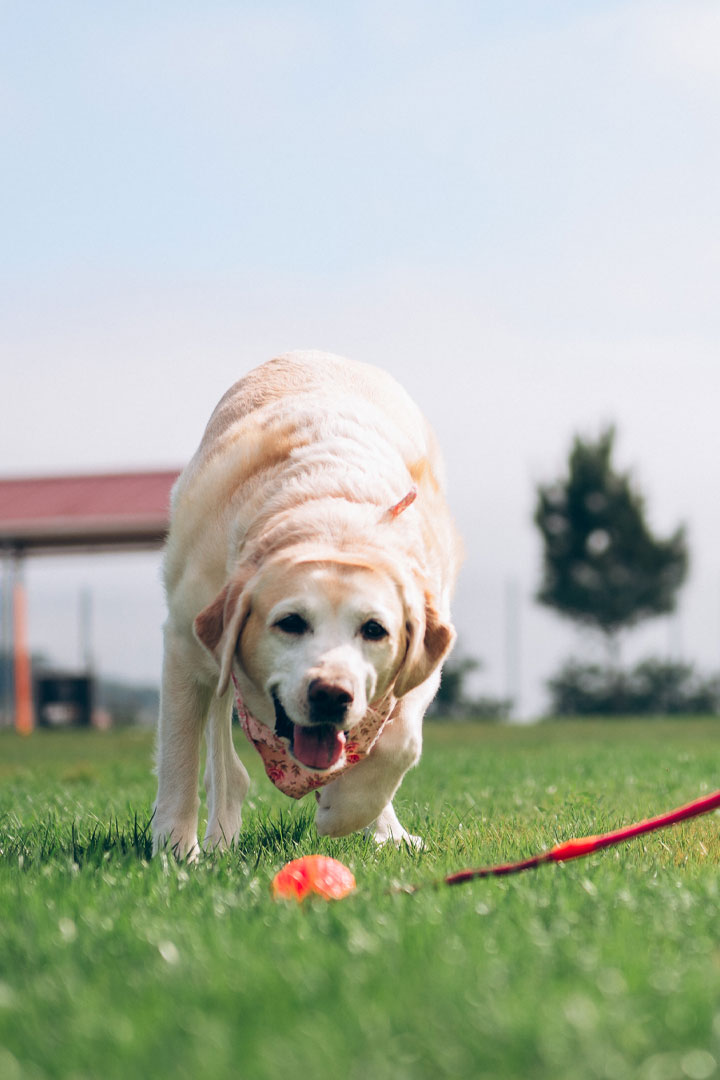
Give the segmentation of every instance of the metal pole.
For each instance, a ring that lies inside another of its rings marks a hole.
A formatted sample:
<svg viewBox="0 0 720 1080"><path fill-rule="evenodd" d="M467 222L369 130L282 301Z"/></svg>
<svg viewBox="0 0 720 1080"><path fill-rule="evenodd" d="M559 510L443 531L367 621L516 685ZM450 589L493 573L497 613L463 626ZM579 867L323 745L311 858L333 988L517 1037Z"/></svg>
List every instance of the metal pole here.
<svg viewBox="0 0 720 1080"><path fill-rule="evenodd" d="M9 727L13 721L13 654L12 571L13 558L11 550L7 548L2 550L2 650L0 654L2 665L3 698L2 709L2 723Z"/></svg>
<svg viewBox="0 0 720 1080"><path fill-rule="evenodd" d="M668 648L670 659L681 662L683 658L683 629L682 618L679 610L677 607L674 612L669 615L668 622Z"/></svg>
<svg viewBox="0 0 720 1080"><path fill-rule="evenodd" d="M505 597L505 651L506 683L506 697L513 702L513 714L518 715L520 708L521 676L520 588L516 579L510 579L506 582Z"/></svg>
<svg viewBox="0 0 720 1080"><path fill-rule="evenodd" d="M92 644L92 616L93 612L92 593L89 587L83 587L80 593L79 602L79 635L80 661L82 669L87 675L92 675L94 666Z"/></svg>
<svg viewBox="0 0 720 1080"><path fill-rule="evenodd" d="M23 565L21 553L17 552L14 559L14 578L12 594L13 608L14 678L15 727L18 734L29 735L34 730L34 718L31 667L27 633L27 598L23 576Z"/></svg>

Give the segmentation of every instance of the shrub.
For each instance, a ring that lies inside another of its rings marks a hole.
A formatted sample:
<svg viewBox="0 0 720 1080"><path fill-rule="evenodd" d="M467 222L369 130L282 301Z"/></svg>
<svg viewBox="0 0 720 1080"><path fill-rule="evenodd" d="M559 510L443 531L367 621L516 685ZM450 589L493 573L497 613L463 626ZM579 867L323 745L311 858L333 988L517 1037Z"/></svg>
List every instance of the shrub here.
<svg viewBox="0 0 720 1080"><path fill-rule="evenodd" d="M428 711L428 719L437 721L450 720L464 720L478 722L494 722L507 720L511 712L513 703L511 700L489 696L474 697L466 692L467 677L473 672L482 668L482 662L476 658L465 655L462 650L456 648L444 665L439 689Z"/></svg>
<svg viewBox="0 0 720 1080"><path fill-rule="evenodd" d="M626 670L606 665L586 663L571 659L547 683L550 694L552 715L564 716L661 715L716 715L720 713L720 677L704 678L697 674L693 665L680 662L649 658Z"/></svg>

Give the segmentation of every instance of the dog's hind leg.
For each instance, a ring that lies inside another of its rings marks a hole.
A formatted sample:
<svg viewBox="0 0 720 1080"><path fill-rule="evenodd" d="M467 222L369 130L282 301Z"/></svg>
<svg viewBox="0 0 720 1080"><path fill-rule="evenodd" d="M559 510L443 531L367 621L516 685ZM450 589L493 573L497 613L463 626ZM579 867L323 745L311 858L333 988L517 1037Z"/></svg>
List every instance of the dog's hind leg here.
<svg viewBox="0 0 720 1080"><path fill-rule="evenodd" d="M241 811L250 783L247 771L237 755L232 741L232 695L229 691L221 700L214 696L210 709L206 731L207 756L204 777L208 806L208 821L204 844L205 849L225 849L237 838L241 827Z"/></svg>
<svg viewBox="0 0 720 1080"><path fill-rule="evenodd" d="M157 761L158 789L152 824L154 853L166 846L180 858L195 859L199 851L197 839L197 825L199 805L198 787L202 733L213 692L213 688L200 683L192 674L195 665L188 662L187 649L166 627L160 712L157 741Z"/></svg>

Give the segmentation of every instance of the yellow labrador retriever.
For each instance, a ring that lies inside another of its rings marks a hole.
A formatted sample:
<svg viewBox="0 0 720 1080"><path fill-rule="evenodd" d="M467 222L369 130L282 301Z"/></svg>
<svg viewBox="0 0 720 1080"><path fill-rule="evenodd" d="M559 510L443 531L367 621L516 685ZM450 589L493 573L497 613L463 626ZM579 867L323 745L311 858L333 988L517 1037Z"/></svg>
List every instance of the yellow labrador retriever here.
<svg viewBox="0 0 720 1080"><path fill-rule="evenodd" d="M367 827L378 842L421 842L402 829L391 803L406 771L420 759L423 716L439 685L441 664L454 642L448 607L459 560L459 545L443 496L440 458L430 427L404 390L386 372L324 353L295 352L270 361L234 384L211 416L199 449L175 486L164 570L168 601L157 756L158 792L153 821L155 851L166 844L180 856L197 856L198 778L202 733L206 736L207 847L226 847L238 836L249 778L232 745L231 722L234 698L247 736L261 754L269 778L292 797L315 791L318 832L336 837Z"/></svg>

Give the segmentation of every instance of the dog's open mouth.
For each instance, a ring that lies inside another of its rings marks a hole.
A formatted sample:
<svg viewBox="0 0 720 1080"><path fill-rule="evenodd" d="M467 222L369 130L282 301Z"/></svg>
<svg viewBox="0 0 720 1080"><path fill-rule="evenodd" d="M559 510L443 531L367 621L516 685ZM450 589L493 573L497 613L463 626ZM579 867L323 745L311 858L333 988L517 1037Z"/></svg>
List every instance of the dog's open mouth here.
<svg viewBox="0 0 720 1080"><path fill-rule="evenodd" d="M276 720L275 733L278 737L288 739L292 756L301 764L308 768L321 770L333 768L342 755L346 741L346 733L337 729L335 725L330 723L307 726L295 724L287 715L277 695L273 693Z"/></svg>

